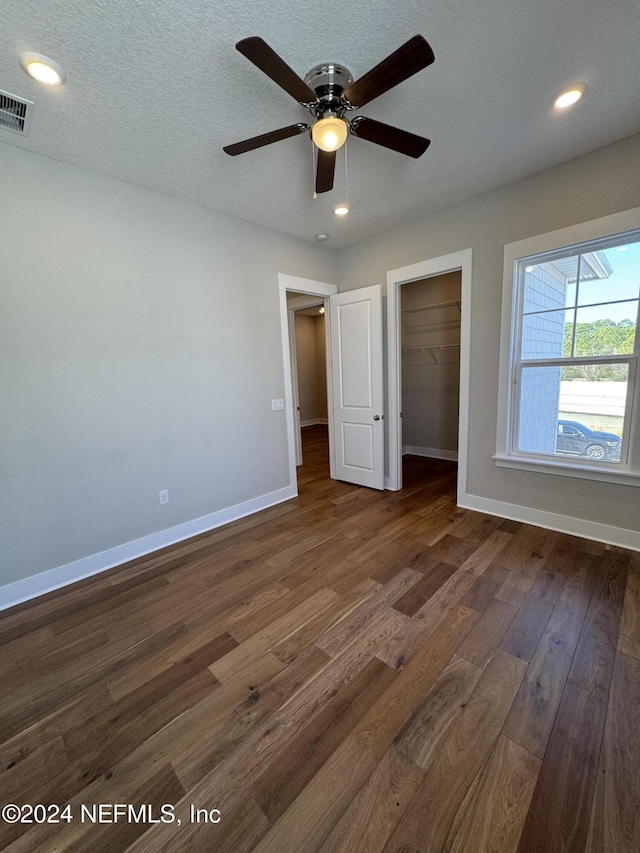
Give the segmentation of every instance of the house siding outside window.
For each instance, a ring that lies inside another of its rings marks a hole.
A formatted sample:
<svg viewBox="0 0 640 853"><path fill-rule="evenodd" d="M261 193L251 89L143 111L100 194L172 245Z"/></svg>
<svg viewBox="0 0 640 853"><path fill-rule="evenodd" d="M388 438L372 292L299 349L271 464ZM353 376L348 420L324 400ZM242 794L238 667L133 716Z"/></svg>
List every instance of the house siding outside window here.
<svg viewBox="0 0 640 853"><path fill-rule="evenodd" d="M522 377L522 390L519 425L518 448L540 453L554 453L556 442L556 423L553 414L559 412L561 368L553 369L543 368L527 370ZM522 335L522 357L527 359L561 357L563 348L564 334L564 311L547 314L534 314L524 319ZM525 269L523 312L545 311L549 309L563 309L565 301L565 277L549 263Z"/></svg>

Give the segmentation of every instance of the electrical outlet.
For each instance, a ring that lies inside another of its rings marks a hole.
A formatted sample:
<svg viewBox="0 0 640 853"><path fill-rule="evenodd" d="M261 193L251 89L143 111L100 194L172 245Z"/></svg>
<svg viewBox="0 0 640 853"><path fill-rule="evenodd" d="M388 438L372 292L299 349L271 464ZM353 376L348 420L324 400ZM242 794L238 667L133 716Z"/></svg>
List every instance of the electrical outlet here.
<svg viewBox="0 0 640 853"><path fill-rule="evenodd" d="M276 400L271 400L271 405L272 411L276 411L283 410L284 408L284 400L282 399L274 399Z"/></svg>
<svg viewBox="0 0 640 853"><path fill-rule="evenodd" d="M159 504L164 505L169 503L169 494L168 490L162 490L158 492L159 496Z"/></svg>

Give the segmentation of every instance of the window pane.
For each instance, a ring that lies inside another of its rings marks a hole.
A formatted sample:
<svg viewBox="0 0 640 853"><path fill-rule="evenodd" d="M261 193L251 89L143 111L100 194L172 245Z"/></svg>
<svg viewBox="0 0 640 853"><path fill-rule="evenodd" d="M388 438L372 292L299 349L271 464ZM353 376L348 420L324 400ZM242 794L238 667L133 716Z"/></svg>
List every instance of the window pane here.
<svg viewBox="0 0 640 853"><path fill-rule="evenodd" d="M565 305L568 307L574 306L576 303L576 295L577 285L575 280L566 282Z"/></svg>
<svg viewBox="0 0 640 853"><path fill-rule="evenodd" d="M625 355L633 353L635 340L636 322L629 317L616 321L611 318L612 308L621 309L627 306L632 306L635 313L637 309L637 302L623 303L614 306L604 305L587 308L578 308L577 312L575 356L610 355ZM628 307L627 312L622 313L631 313Z"/></svg>
<svg viewBox="0 0 640 853"><path fill-rule="evenodd" d="M575 355L594 355L629 354L633 352L638 311L638 298L640 290L640 243L634 243L601 251L585 252L580 257L580 276L577 299L578 306L593 306L580 308L577 313L576 346Z"/></svg>
<svg viewBox="0 0 640 853"><path fill-rule="evenodd" d="M521 452L547 454L565 458L572 457L577 461L615 463L620 462L628 378L628 364L522 368L517 449Z"/></svg>
<svg viewBox="0 0 640 853"><path fill-rule="evenodd" d="M632 299L637 300L640 293L640 243L631 243L602 251L587 252L581 255L580 274L580 283L578 305L583 305ZM632 309L632 316L635 321L637 311Z"/></svg>
<svg viewBox="0 0 640 853"><path fill-rule="evenodd" d="M573 310L566 311L562 310L531 314L523 316L522 337L522 359L556 358L570 355L573 331L573 322L574 314ZM568 352L565 350L568 342Z"/></svg>
<svg viewBox="0 0 640 853"><path fill-rule="evenodd" d="M524 268L524 296L523 309L524 313L565 307L565 277L549 263L541 264L526 264Z"/></svg>
<svg viewBox="0 0 640 853"><path fill-rule="evenodd" d="M626 291L612 286L609 280L602 281L598 280L594 281L584 280L581 277L577 301L579 306L602 303L617 302L618 300L626 297Z"/></svg>
<svg viewBox="0 0 640 853"><path fill-rule="evenodd" d="M570 309L565 312L564 338L562 355L565 357L572 357L574 354L575 337L574 333L575 319L576 314L575 309Z"/></svg>

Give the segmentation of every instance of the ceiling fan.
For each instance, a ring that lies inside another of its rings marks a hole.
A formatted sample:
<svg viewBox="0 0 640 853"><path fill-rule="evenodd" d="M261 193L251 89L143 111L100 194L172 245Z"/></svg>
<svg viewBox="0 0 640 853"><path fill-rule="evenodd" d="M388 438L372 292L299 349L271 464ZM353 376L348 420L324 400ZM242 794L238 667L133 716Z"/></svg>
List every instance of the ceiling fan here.
<svg viewBox="0 0 640 853"><path fill-rule="evenodd" d="M317 194L333 189L336 154L349 134L415 158L420 157L430 144L430 140L363 116L357 116L349 121L344 117L347 113L358 109L434 62L434 54L427 41L420 35L416 35L354 83L351 73L344 66L328 63L316 66L302 80L262 38L254 36L239 41L236 45L237 50L303 106L310 111L315 120L310 125L301 122L223 147L225 153L235 156L309 131L318 151L315 188Z"/></svg>

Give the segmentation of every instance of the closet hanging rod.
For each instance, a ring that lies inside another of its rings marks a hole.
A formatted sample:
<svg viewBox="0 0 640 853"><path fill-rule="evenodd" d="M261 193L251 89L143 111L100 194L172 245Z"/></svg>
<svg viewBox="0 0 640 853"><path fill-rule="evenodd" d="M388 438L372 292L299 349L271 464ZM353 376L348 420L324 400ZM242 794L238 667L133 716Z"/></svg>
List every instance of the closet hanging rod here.
<svg viewBox="0 0 640 853"><path fill-rule="evenodd" d="M445 344L443 345L420 346L412 347L402 347L402 353L420 352L427 351L440 350L454 348L459 349L461 344Z"/></svg>
<svg viewBox="0 0 640 853"><path fill-rule="evenodd" d="M461 313L461 304L459 300L454 300L438 303L434 303L422 306L419 306L403 309L403 313L412 313L431 310L447 308L456 306Z"/></svg>

